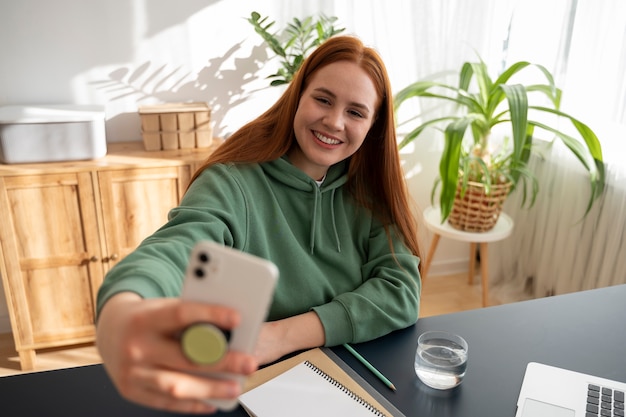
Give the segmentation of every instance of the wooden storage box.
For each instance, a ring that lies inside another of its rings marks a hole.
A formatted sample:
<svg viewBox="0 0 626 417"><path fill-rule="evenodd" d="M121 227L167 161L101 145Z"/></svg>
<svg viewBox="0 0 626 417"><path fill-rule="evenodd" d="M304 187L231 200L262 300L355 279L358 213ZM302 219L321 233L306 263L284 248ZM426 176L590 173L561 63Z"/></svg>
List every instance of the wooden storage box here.
<svg viewBox="0 0 626 417"><path fill-rule="evenodd" d="M201 102L191 103L170 103L138 107L141 120L143 142L146 150L151 151L196 148L204 148L212 145L212 128L210 122L211 110L207 103Z"/></svg>

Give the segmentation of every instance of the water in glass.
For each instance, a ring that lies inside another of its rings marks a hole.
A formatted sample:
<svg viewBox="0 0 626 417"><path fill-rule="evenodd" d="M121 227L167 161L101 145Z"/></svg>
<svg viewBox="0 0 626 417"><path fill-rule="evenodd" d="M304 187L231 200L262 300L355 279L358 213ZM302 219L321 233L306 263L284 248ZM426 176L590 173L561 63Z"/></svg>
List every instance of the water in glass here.
<svg viewBox="0 0 626 417"><path fill-rule="evenodd" d="M415 359L415 372L422 382L431 387L437 389L450 389L460 384L465 374L467 366L467 347L462 345L464 341L462 339L458 342L448 337L436 337L422 340L418 343Z"/></svg>

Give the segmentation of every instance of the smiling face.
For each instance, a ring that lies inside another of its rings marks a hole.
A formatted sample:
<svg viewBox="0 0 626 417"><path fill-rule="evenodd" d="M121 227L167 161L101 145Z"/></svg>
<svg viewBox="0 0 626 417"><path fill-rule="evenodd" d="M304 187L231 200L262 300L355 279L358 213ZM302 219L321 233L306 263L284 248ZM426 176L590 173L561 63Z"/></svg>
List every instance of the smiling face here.
<svg viewBox="0 0 626 417"><path fill-rule="evenodd" d="M294 130L297 143L288 154L290 162L314 179L319 180L324 177L329 167L351 156L359 149L374 121L379 101L374 84L366 72L353 62L340 61L325 66L312 75L300 99L294 120Z"/></svg>

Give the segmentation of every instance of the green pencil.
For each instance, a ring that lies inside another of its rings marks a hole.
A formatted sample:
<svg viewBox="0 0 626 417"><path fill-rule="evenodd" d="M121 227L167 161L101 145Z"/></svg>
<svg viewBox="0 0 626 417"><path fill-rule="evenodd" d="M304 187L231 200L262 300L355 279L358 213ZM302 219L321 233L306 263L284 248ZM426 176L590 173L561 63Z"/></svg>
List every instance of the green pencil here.
<svg viewBox="0 0 626 417"><path fill-rule="evenodd" d="M378 370L362 356L353 348L347 343L342 345L357 359L364 365L386 385L395 392L396 388L392 382L390 381Z"/></svg>

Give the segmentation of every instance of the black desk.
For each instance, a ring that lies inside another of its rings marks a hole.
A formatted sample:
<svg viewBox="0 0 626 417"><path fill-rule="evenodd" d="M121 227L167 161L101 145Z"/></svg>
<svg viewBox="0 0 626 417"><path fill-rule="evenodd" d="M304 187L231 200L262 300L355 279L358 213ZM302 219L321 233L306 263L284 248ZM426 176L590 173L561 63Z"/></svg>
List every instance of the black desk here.
<svg viewBox="0 0 626 417"><path fill-rule="evenodd" d="M420 319L417 325L372 342L356 345L357 349L387 376L397 387L397 392L392 392L372 375L343 348L334 348L335 352L408 416L513 417L516 410L516 402L527 361L537 361L626 382L626 284L602 289L465 312ZM174 415L146 409L130 404L120 398L100 365L90 366L0 378L0 415L10 417L61 416L66 417L101 416L132 417ZM463 384L452 391L436 391L420 383L413 371L414 352L417 338L423 331L433 329L446 330L463 335L469 343L468 370ZM247 416L240 408L236 412L220 415Z"/></svg>

